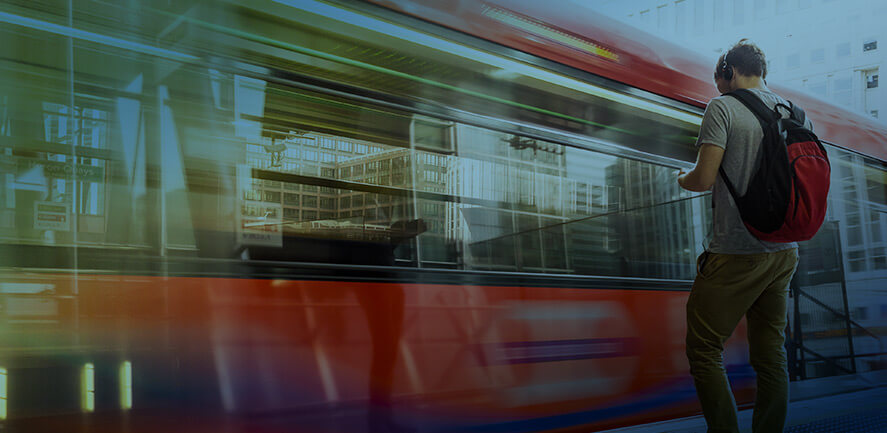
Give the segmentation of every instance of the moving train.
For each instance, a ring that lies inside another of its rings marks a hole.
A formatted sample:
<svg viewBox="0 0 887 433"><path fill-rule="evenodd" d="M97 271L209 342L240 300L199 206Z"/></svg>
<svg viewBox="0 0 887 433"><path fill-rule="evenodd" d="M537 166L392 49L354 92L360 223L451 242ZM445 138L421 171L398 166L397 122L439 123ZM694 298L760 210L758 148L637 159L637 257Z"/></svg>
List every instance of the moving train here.
<svg viewBox="0 0 887 433"><path fill-rule="evenodd" d="M34 0L1 5L0 164L0 423L11 431L515 432L594 431L690 415L699 411L684 354L684 305L710 225L710 197L680 190L675 174L695 161L694 144L706 102L716 95L711 60L583 9L527 0L460 0L107 2ZM771 87L806 110L828 150L833 168L829 213L822 234L802 247L802 271L794 284L791 329L794 379L810 381L837 374L868 377L884 369L883 324L858 323L847 312L866 305L886 311L887 247L887 129L873 120L788 88ZM741 325L728 345L725 360L740 406L752 402L754 381Z"/></svg>

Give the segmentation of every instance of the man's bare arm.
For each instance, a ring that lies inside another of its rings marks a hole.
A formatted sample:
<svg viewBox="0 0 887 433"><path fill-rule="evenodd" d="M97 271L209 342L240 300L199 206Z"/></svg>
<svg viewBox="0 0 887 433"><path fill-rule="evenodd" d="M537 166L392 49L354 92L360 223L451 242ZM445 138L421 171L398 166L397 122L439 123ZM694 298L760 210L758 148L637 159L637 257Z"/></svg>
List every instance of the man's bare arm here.
<svg viewBox="0 0 887 433"><path fill-rule="evenodd" d="M714 183L724 154L724 149L715 145L704 143L700 148L695 166L691 171L686 173L682 171L679 175L678 182L681 187L690 191L700 192L710 190Z"/></svg>

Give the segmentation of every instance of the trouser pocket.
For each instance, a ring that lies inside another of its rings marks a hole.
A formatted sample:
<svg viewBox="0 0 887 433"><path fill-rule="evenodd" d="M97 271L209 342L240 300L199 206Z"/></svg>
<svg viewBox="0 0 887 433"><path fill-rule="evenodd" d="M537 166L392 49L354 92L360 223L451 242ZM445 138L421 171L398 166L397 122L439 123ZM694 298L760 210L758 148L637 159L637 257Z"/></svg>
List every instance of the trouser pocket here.
<svg viewBox="0 0 887 433"><path fill-rule="evenodd" d="M711 254L709 251L705 251L699 255L697 259L697 274L705 278L704 272L711 256Z"/></svg>

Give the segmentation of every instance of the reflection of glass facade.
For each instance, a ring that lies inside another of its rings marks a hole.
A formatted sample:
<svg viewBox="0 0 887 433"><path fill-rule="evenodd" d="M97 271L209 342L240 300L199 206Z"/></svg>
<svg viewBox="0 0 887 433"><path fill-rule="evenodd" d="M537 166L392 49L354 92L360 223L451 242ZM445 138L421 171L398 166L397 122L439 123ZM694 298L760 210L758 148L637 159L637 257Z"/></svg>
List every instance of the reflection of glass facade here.
<svg viewBox="0 0 887 433"><path fill-rule="evenodd" d="M688 219L693 201L668 204L682 196L672 179L673 170L647 163L573 149L558 144L461 124L451 124L422 117L423 129L413 127L414 150L302 131L297 138L275 139L264 137L265 145L248 144L247 162L254 168L283 172L433 194L409 199L401 196L275 181L258 182L253 194L263 201L282 204L284 234L288 223L317 220L334 220L378 226L411 219L413 214L425 222L427 230L412 248L418 249L421 266L599 275L622 275L691 279L692 259L701 240L691 227L679 222ZM286 145L276 167L270 147L274 142Z"/></svg>
<svg viewBox="0 0 887 433"><path fill-rule="evenodd" d="M629 160L624 160L608 168L608 176L614 184L621 185L626 197L623 210L613 222L619 241L619 256L623 274L687 280L695 275L694 259L704 240L699 235L708 231L695 230L693 226L693 212L701 207L702 198L691 201L679 200L685 194L675 187L673 170Z"/></svg>

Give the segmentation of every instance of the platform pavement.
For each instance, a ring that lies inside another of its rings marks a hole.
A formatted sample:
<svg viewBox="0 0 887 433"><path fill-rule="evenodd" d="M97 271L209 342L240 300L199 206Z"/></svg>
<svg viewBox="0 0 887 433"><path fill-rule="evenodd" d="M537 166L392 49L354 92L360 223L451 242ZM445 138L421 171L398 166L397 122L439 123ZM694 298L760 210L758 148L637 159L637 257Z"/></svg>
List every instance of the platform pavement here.
<svg viewBox="0 0 887 433"><path fill-rule="evenodd" d="M854 390L842 389L851 385L851 381L855 379L830 378L815 384L800 384L791 389L795 396L790 404L785 433L887 433L887 385L878 378L874 380L861 380L862 385L869 384L861 390L858 382ZM706 429L704 419L698 416L609 430L599 433L705 433ZM740 428L742 433L751 433L752 409L739 411Z"/></svg>

